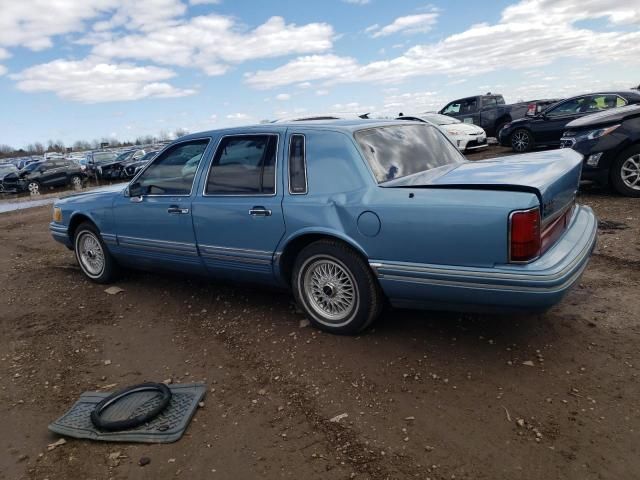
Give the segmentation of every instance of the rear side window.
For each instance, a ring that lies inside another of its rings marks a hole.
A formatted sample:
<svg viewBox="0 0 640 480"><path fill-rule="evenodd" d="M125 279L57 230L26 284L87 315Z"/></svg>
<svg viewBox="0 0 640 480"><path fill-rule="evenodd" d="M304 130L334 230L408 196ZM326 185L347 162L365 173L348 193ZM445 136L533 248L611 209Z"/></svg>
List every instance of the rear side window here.
<svg viewBox="0 0 640 480"><path fill-rule="evenodd" d="M292 135L290 140L289 157L289 190L291 194L303 194L307 193L306 165L305 152L305 136L297 134L299 135Z"/></svg>
<svg viewBox="0 0 640 480"><path fill-rule="evenodd" d="M448 165L457 165L466 161L462 155L445 137L436 127L427 124L419 125L397 125L373 128L357 131L355 138L372 170L378 183L382 183Z"/></svg>
<svg viewBox="0 0 640 480"><path fill-rule="evenodd" d="M278 139L278 135L242 135L225 137L221 141L212 162L207 181L206 194L221 195L270 195L275 194L275 176L276 154Z"/></svg>

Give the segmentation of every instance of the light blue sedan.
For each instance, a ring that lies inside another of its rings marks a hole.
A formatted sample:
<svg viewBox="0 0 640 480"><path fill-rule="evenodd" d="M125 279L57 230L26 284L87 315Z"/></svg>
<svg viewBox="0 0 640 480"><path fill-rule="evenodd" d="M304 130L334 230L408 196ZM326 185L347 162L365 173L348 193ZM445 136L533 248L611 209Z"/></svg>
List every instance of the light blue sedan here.
<svg viewBox="0 0 640 480"><path fill-rule="evenodd" d="M574 151L566 149L470 163L436 127L421 122L354 120L262 125L193 134L171 143L125 187L117 186L67 197L56 202L50 227L53 237L73 250L84 275L97 283L112 283L121 267L178 271L289 288L315 326L334 333L353 334L369 326L380 313L385 300L398 307L476 311L542 311L559 302L584 271L596 241L597 221L590 208L574 203L583 159Z"/></svg>

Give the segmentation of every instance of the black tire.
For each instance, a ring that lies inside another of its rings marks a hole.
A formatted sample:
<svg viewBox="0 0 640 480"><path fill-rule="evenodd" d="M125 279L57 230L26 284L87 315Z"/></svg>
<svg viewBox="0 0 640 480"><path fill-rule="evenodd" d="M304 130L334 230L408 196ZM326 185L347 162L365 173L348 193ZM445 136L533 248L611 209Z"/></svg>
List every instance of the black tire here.
<svg viewBox="0 0 640 480"><path fill-rule="evenodd" d="M514 152L520 153L524 153L530 151L534 145L534 141L533 137L529 131L525 129L517 129L511 134L510 143Z"/></svg>
<svg viewBox="0 0 640 480"><path fill-rule="evenodd" d="M328 239L315 242L302 249L295 261L292 274L292 286L295 299L315 327L334 334L353 335L367 328L380 314L383 304L383 295L376 279L368 264L353 249L338 241ZM309 290L312 284L313 273L324 266L342 271L342 280L346 283L327 281L323 286L324 278L316 284L318 294L314 296ZM323 310L322 300L318 300L319 296L333 304L334 301L341 302L342 295L351 295L352 297L346 312L340 312L341 318L331 318L331 314Z"/></svg>
<svg viewBox="0 0 640 480"><path fill-rule="evenodd" d="M510 123L507 121L499 121L501 122L497 124L494 130L494 137L497 138L498 138L500 130L508 123Z"/></svg>
<svg viewBox="0 0 640 480"><path fill-rule="evenodd" d="M73 242L75 257L83 273L92 281L99 284L107 284L112 282L117 278L119 271L118 264L109 252L102 239L98 229L92 222L83 222L77 228L74 234L74 242ZM97 251L90 255L88 251L85 256L80 252L85 249L79 244L86 237L92 238L100 246L99 251L102 255L103 262L100 269L91 270L90 266L91 264L89 258L98 256Z"/></svg>
<svg viewBox="0 0 640 480"><path fill-rule="evenodd" d="M640 197L640 178L632 176L630 180L632 181L635 179L635 188L626 184L623 178L623 166L625 166L626 172L629 173L629 160L640 168L640 145L635 145L623 151L612 163L610 167L610 182L613 188L621 195L632 197Z"/></svg>

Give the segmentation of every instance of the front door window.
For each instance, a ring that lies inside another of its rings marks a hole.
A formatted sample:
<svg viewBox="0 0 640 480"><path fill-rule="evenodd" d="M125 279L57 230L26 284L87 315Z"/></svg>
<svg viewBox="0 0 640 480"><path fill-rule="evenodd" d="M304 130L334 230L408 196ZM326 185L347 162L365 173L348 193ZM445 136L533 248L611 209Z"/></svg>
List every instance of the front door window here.
<svg viewBox="0 0 640 480"><path fill-rule="evenodd" d="M144 195L155 195L186 196L190 195L197 167L209 142L207 138L178 144L171 147L156 159L136 180L136 187L140 188Z"/></svg>

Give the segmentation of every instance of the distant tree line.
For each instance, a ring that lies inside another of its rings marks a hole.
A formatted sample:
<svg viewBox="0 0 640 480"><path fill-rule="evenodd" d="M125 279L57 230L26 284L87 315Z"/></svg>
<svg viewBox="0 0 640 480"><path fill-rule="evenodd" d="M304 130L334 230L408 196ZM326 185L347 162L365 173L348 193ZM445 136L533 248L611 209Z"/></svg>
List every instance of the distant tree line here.
<svg viewBox="0 0 640 480"><path fill-rule="evenodd" d="M132 146L145 145L168 141L188 134L188 131L180 128L174 131L173 134L163 130L156 135L149 135L139 136L133 140L129 140L121 141L116 138L110 137L104 137L90 141L79 140L70 145L66 145L62 140L49 140L44 144L40 142L30 143L22 148L17 149L9 145L4 144L0 144L0 158L7 158L34 155L41 155L48 152L66 153L70 151L83 151L100 149L102 144L108 144L109 148L128 147Z"/></svg>

